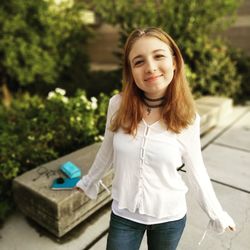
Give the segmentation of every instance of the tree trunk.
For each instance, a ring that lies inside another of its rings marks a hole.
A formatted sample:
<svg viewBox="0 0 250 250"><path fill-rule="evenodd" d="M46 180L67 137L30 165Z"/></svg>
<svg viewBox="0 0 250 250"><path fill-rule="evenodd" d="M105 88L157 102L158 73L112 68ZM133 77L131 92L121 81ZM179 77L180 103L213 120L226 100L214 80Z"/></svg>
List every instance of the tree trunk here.
<svg viewBox="0 0 250 250"><path fill-rule="evenodd" d="M1 90L2 92L3 98L2 102L4 106L9 107L11 103L12 99L12 96L7 84L6 81L4 81L1 86Z"/></svg>

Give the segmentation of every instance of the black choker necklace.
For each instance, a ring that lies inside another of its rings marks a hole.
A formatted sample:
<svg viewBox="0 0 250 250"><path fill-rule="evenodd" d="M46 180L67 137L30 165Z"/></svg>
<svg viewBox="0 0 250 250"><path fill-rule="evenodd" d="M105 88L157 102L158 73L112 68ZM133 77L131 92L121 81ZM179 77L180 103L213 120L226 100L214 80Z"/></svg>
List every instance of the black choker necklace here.
<svg viewBox="0 0 250 250"><path fill-rule="evenodd" d="M164 104L164 99L165 97L158 98L156 99L152 99L145 96L143 96L143 101L145 105L147 108L147 115L151 115L150 114L153 108L155 108L162 107ZM148 102L161 102L157 104L151 104Z"/></svg>

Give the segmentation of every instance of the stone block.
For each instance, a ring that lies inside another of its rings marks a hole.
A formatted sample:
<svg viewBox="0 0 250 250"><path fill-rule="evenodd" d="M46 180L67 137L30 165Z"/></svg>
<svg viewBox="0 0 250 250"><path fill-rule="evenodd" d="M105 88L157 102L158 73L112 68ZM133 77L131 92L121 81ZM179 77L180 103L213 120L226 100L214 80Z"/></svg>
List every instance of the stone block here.
<svg viewBox="0 0 250 250"><path fill-rule="evenodd" d="M52 190L50 187L54 179L64 175L59 170L59 165L67 161L71 161L81 168L83 174L88 172L88 170L92 163L99 148L100 144L94 144L84 148L65 156L38 167L21 175L14 179L13 186L14 199L19 208L24 214L44 227L58 237L62 236L78 224L87 218L101 207L111 201L111 196L100 186L100 191L96 200L90 200L87 196L82 193L70 190ZM102 180L107 187L111 187L111 185L113 174L112 170L109 170Z"/></svg>
<svg viewBox="0 0 250 250"><path fill-rule="evenodd" d="M232 112L232 99L223 97L209 96L205 96L200 98L195 101L198 112L200 114L201 118L201 134L205 133L206 132L213 127L221 124L226 117Z"/></svg>

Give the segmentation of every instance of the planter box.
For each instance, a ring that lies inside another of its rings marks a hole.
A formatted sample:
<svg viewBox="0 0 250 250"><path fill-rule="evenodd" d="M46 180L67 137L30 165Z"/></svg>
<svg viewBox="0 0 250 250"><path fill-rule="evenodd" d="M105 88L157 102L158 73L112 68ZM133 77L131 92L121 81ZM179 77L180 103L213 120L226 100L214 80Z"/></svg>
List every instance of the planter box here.
<svg viewBox="0 0 250 250"><path fill-rule="evenodd" d="M212 128L221 124L226 117L232 112L232 99L227 98L223 97L207 96L205 96L200 98L195 101L198 112L200 114L201 118L201 134L203 134L208 131Z"/></svg>
<svg viewBox="0 0 250 250"><path fill-rule="evenodd" d="M87 173L94 159L100 144L98 143L84 148L51 162L38 167L14 179L13 186L14 199L20 210L27 216L34 220L58 237L62 236L78 224L87 218L104 205L111 201L111 197L100 185L100 191L96 200L91 200L84 194L76 191L68 190L51 190L50 187L54 179L63 175L59 170L59 165L67 161L71 161L81 168L82 173ZM102 180L105 185L110 188L113 176L113 172L109 171ZM49 176L40 173L45 173L45 170L49 171Z"/></svg>

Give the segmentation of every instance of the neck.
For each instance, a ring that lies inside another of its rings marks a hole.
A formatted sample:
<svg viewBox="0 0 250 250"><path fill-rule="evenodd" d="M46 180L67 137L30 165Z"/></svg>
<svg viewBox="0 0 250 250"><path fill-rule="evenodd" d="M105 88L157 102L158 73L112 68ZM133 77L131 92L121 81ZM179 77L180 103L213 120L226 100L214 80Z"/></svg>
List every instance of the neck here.
<svg viewBox="0 0 250 250"><path fill-rule="evenodd" d="M165 97L165 94L163 93L153 94L145 93L144 91L143 96L146 100L147 99L155 100L156 99L160 99Z"/></svg>
<svg viewBox="0 0 250 250"><path fill-rule="evenodd" d="M147 113L149 116L152 110L153 109L161 107L164 105L165 97L161 97L153 99L145 96L143 96L143 102L145 105L147 109Z"/></svg>

